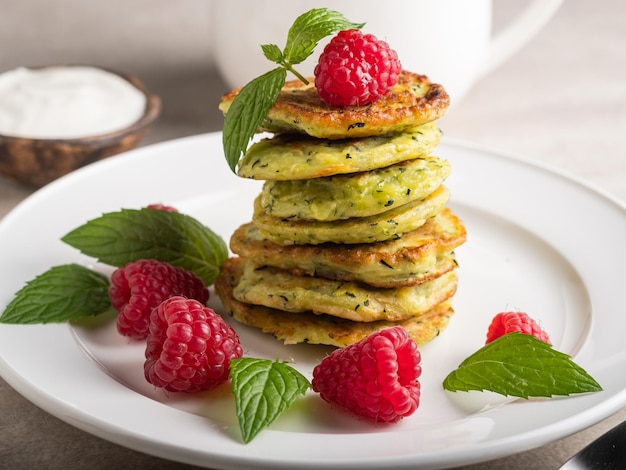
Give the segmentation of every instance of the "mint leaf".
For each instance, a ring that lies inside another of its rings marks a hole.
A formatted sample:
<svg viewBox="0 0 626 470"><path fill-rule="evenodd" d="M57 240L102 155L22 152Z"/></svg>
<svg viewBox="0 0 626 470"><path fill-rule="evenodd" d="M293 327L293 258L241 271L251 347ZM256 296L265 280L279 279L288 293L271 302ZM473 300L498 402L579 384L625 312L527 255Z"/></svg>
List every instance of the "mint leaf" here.
<svg viewBox="0 0 626 470"><path fill-rule="evenodd" d="M488 390L504 395L524 398L533 397L548 397L601 391L602 387L583 369L572 361L570 356L554 349L548 344L530 335L518 333L509 333L486 345L463 361L456 370L450 373L443 382L443 387L450 391Z"/></svg>
<svg viewBox="0 0 626 470"><path fill-rule="evenodd" d="M212 284L219 274L222 262L228 255L228 250L224 241L207 227L195 219L182 213L147 209L123 209L118 212L107 213L98 218L91 220L62 237L62 241L101 262L113 266L119 267L129 262L141 259L157 259L195 272L208 285Z"/></svg>
<svg viewBox="0 0 626 470"><path fill-rule="evenodd" d="M288 32L287 42L283 51L274 44L261 45L264 56L280 66L256 78L242 88L236 96L226 113L222 138L225 157L232 171L236 174L236 167L241 156L246 150L252 138L267 115L268 111L275 102L286 80L286 74L288 70L305 83L309 81L294 69L292 65L300 63L310 56L321 39L335 32L350 28L361 28L363 24L352 23L345 19L341 13L323 8L307 11L296 19Z"/></svg>
<svg viewBox="0 0 626 470"><path fill-rule="evenodd" d="M222 139L225 155L231 170L235 173L237 164L243 152L245 152L252 138L265 118L270 108L276 100L286 80L286 69L279 67L268 72L250 82L240 90L230 107L225 117Z"/></svg>
<svg viewBox="0 0 626 470"><path fill-rule="evenodd" d="M322 8L310 10L297 18L289 30L285 47L284 52L285 59L288 64L294 65L302 62L310 56L321 39L336 32L347 29L361 29L365 23L353 23L349 21L339 12Z"/></svg>
<svg viewBox="0 0 626 470"><path fill-rule="evenodd" d="M33 279L17 292L14 298L7 306L0 319L0 323L21 324L31 324L57 322L61 322L91 315L97 315L112 309L108 293L109 282L107 277L77 264L69 264L54 267Z"/></svg>
<svg viewBox="0 0 626 470"><path fill-rule="evenodd" d="M283 60L283 56L282 52L278 46L274 44L269 44L265 45L260 45L266 58L273 62L277 63Z"/></svg>
<svg viewBox="0 0 626 470"><path fill-rule="evenodd" d="M303 375L287 364L266 359L248 358L239 358L230 361L230 375L232 382L232 389L235 396L236 410L243 439L245 443L249 442L263 429L269 425L286 409L294 402L299 395L303 395L311 386L309 381Z"/></svg>

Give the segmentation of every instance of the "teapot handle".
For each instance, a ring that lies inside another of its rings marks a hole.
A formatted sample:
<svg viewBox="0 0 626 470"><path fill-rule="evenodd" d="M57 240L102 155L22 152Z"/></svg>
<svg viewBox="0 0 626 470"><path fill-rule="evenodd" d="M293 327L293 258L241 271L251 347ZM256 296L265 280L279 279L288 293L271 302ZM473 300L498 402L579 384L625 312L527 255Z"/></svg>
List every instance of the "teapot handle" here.
<svg viewBox="0 0 626 470"><path fill-rule="evenodd" d="M559 8L563 0L533 0L526 6L524 11L509 25L492 39L486 61L480 73L481 76L490 72L504 62L525 44L549 21Z"/></svg>

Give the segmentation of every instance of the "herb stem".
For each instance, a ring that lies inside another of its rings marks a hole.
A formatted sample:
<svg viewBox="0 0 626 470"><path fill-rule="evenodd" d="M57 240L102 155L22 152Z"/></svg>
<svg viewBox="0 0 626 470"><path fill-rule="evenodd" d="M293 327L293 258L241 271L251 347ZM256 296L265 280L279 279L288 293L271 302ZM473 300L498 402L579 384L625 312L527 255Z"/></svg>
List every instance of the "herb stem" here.
<svg viewBox="0 0 626 470"><path fill-rule="evenodd" d="M283 67L287 70L293 74L306 85L308 85L309 81L302 75L296 70L295 70L291 64L287 63L282 63Z"/></svg>

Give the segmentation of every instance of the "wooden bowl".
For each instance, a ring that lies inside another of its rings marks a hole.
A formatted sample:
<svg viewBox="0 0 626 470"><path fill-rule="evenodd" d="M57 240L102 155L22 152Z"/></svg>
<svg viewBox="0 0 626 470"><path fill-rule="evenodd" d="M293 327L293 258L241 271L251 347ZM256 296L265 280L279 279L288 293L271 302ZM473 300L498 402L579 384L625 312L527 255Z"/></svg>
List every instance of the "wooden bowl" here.
<svg viewBox="0 0 626 470"><path fill-rule="evenodd" d="M143 116L133 124L126 128L105 134L87 137L60 139L44 139L28 138L0 135L0 173L22 185L38 188L76 169L97 161L134 148L149 131L151 125L160 114L161 108L161 101L159 97L149 92L143 83L136 77L113 72L125 79L146 95L146 106Z"/></svg>

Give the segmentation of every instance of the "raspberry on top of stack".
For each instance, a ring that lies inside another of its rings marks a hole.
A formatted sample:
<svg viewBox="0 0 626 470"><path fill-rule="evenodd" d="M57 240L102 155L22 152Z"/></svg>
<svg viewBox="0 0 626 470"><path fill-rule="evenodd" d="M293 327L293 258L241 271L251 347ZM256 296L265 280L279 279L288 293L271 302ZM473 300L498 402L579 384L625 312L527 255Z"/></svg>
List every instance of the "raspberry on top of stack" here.
<svg viewBox="0 0 626 470"><path fill-rule="evenodd" d="M315 72L315 84L296 81L286 83L259 130L274 134L252 145L239 160L237 175L264 181L263 189L255 201L252 221L241 226L233 235L229 244L235 256L226 261L214 286L219 297L235 320L262 330L289 344L304 342L343 347L356 342L374 332L395 325L402 326L419 345L436 337L447 325L453 313L452 301L457 285L455 249L466 241L465 226L446 205L450 195L443 183L450 173L450 163L430 153L438 146L441 134L436 122L448 109L450 99L442 86L430 82L427 77L402 70L396 54L387 44L357 30L339 32L324 49ZM226 114L239 89L224 95L219 108Z"/></svg>

